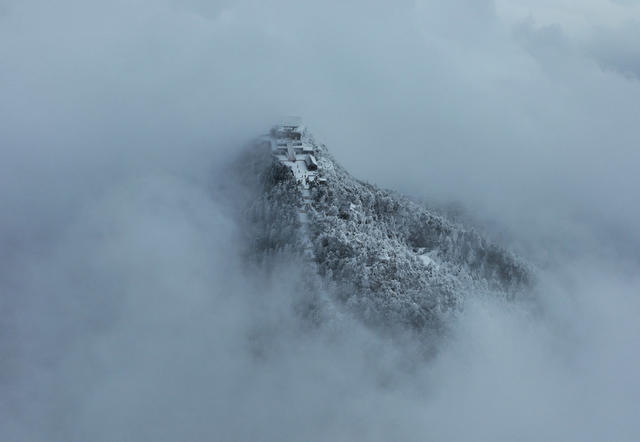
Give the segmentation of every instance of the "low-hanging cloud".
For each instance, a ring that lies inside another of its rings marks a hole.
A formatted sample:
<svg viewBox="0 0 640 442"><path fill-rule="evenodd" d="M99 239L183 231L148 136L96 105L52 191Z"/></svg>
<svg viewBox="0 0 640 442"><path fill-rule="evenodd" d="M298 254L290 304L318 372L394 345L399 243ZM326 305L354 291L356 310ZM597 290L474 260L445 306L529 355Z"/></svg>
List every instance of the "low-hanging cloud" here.
<svg viewBox="0 0 640 442"><path fill-rule="evenodd" d="M640 398L637 315L638 209L636 202L640 88L633 56L639 48L633 25L640 17L637 3L593 0L578 6L564 2L450 1L346 2L139 0L49 2L0 0L0 349L0 439L21 441L268 440L638 440L640 430L634 415ZM224 164L281 114L299 113L338 159L358 177L438 203L457 201L542 268L532 301L513 303L476 296L453 321L434 358L420 359L420 342L387 340L337 310L333 321L309 331L294 313L300 276L287 261L280 264L286 279L248 265L239 246L244 233L223 189Z"/></svg>

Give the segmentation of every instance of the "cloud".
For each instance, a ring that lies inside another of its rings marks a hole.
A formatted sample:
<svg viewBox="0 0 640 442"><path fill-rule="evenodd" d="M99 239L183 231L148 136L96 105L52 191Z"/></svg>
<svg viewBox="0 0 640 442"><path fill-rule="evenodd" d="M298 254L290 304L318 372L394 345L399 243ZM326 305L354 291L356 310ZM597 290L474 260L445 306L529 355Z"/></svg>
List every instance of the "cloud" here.
<svg viewBox="0 0 640 442"><path fill-rule="evenodd" d="M11 440L391 440L515 440L636 440L640 431L633 415L638 401L637 315L638 208L636 202L639 83L634 63L638 5L607 2L412 2L181 1L29 1L0 1L0 294L0 425ZM282 279L248 266L241 253L242 236L236 210L220 192L226 161L281 114L301 114L318 137L358 177L438 203L459 200L477 220L487 221L541 267L541 284L530 303L513 304L477 297L453 322L437 356L427 361L420 357L420 341L392 342L366 329L336 309L329 324L309 331L294 313L296 300L304 294L290 263L279 263L291 278Z"/></svg>
<svg viewBox="0 0 640 442"><path fill-rule="evenodd" d="M616 28L601 28L596 31L590 43L589 49L593 56L604 69L620 73L620 74L636 80L640 77L640 65L638 62L638 54L640 54L640 47L638 44L638 22L629 22L623 26Z"/></svg>

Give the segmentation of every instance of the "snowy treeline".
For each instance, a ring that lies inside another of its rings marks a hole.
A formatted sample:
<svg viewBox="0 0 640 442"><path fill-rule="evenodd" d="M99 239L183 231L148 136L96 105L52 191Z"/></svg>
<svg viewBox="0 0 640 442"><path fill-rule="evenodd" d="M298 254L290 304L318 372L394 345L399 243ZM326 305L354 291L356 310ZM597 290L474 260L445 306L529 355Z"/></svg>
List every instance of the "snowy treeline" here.
<svg viewBox="0 0 640 442"><path fill-rule="evenodd" d="M501 296L511 296L531 282L531 270L511 253L489 242L478 233L451 222L402 196L355 179L336 163L324 148L317 148L316 152L320 166L320 174L327 179L327 183L313 185L311 189L312 201L308 231L313 246L315 269L334 289L336 300L368 323L423 329L437 328L443 313L454 311L460 307L467 293L492 293ZM247 218L249 226L247 230L253 251L263 258L286 251L301 253L303 240L299 222L296 214L301 202L300 189L289 168L274 160L268 160L264 151L254 152L253 168L245 168L245 173L255 177L257 193L248 205Z"/></svg>
<svg viewBox="0 0 640 442"><path fill-rule="evenodd" d="M451 222L402 196L354 179L325 152L320 153L324 173L329 183L325 186L316 186L312 192L315 210L311 225L316 257L321 273L341 283L341 295L346 303L362 313L366 320L400 322L416 327L434 325L440 313L458 307L469 290L498 293L509 296L531 281L530 270L509 252L487 241L478 233Z"/></svg>
<svg viewBox="0 0 640 442"><path fill-rule="evenodd" d="M231 193L235 199L239 199L242 210L240 216L244 221L242 228L248 244L248 252L252 257L262 261L283 252L297 253L300 248L301 236L300 225L297 214L298 208L302 202L302 198L290 169L273 159L269 150L257 145L242 153L233 166L228 180L233 189Z"/></svg>

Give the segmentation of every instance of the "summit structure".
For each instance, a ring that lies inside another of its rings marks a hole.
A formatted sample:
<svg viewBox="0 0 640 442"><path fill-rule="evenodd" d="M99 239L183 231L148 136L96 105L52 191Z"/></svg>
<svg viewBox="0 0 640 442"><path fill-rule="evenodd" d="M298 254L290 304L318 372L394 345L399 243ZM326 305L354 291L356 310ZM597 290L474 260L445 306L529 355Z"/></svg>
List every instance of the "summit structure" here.
<svg viewBox="0 0 640 442"><path fill-rule="evenodd" d="M298 212L301 224L306 225L309 219L309 214L312 204L310 187L315 184L326 184L326 178L321 176L316 157L317 148L313 139L304 126L300 117L288 117L271 129L268 139L272 155L281 164L290 169L301 194L303 203Z"/></svg>
<svg viewBox="0 0 640 442"><path fill-rule="evenodd" d="M315 155L317 150L312 137L307 134L306 128L298 117L294 117L283 122L273 127L268 138L272 153L277 160L292 170L295 178L305 185L308 190L308 183L314 182L319 178L318 167L318 163Z"/></svg>

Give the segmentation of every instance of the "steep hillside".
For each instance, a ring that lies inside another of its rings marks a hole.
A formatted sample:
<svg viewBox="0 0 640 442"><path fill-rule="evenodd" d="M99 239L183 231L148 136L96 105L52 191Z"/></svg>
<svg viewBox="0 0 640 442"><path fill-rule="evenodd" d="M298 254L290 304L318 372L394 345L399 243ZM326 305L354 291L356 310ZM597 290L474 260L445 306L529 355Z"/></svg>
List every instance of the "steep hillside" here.
<svg viewBox="0 0 640 442"><path fill-rule="evenodd" d="M456 311L462 307L466 297L487 295L511 297L532 283L532 272L527 264L506 250L488 241L479 233L452 222L401 195L355 179L335 161L324 145L318 144L304 128L299 139L291 140L289 135L272 131L272 135L259 141L239 160L237 169L248 192L245 215L249 254L266 264L279 255L290 254L305 268L305 272L318 276L324 285L331 288L332 301L369 324L414 330L437 329L443 316ZM313 167L305 173L304 161ZM313 164L307 158L308 154L314 158Z"/></svg>

